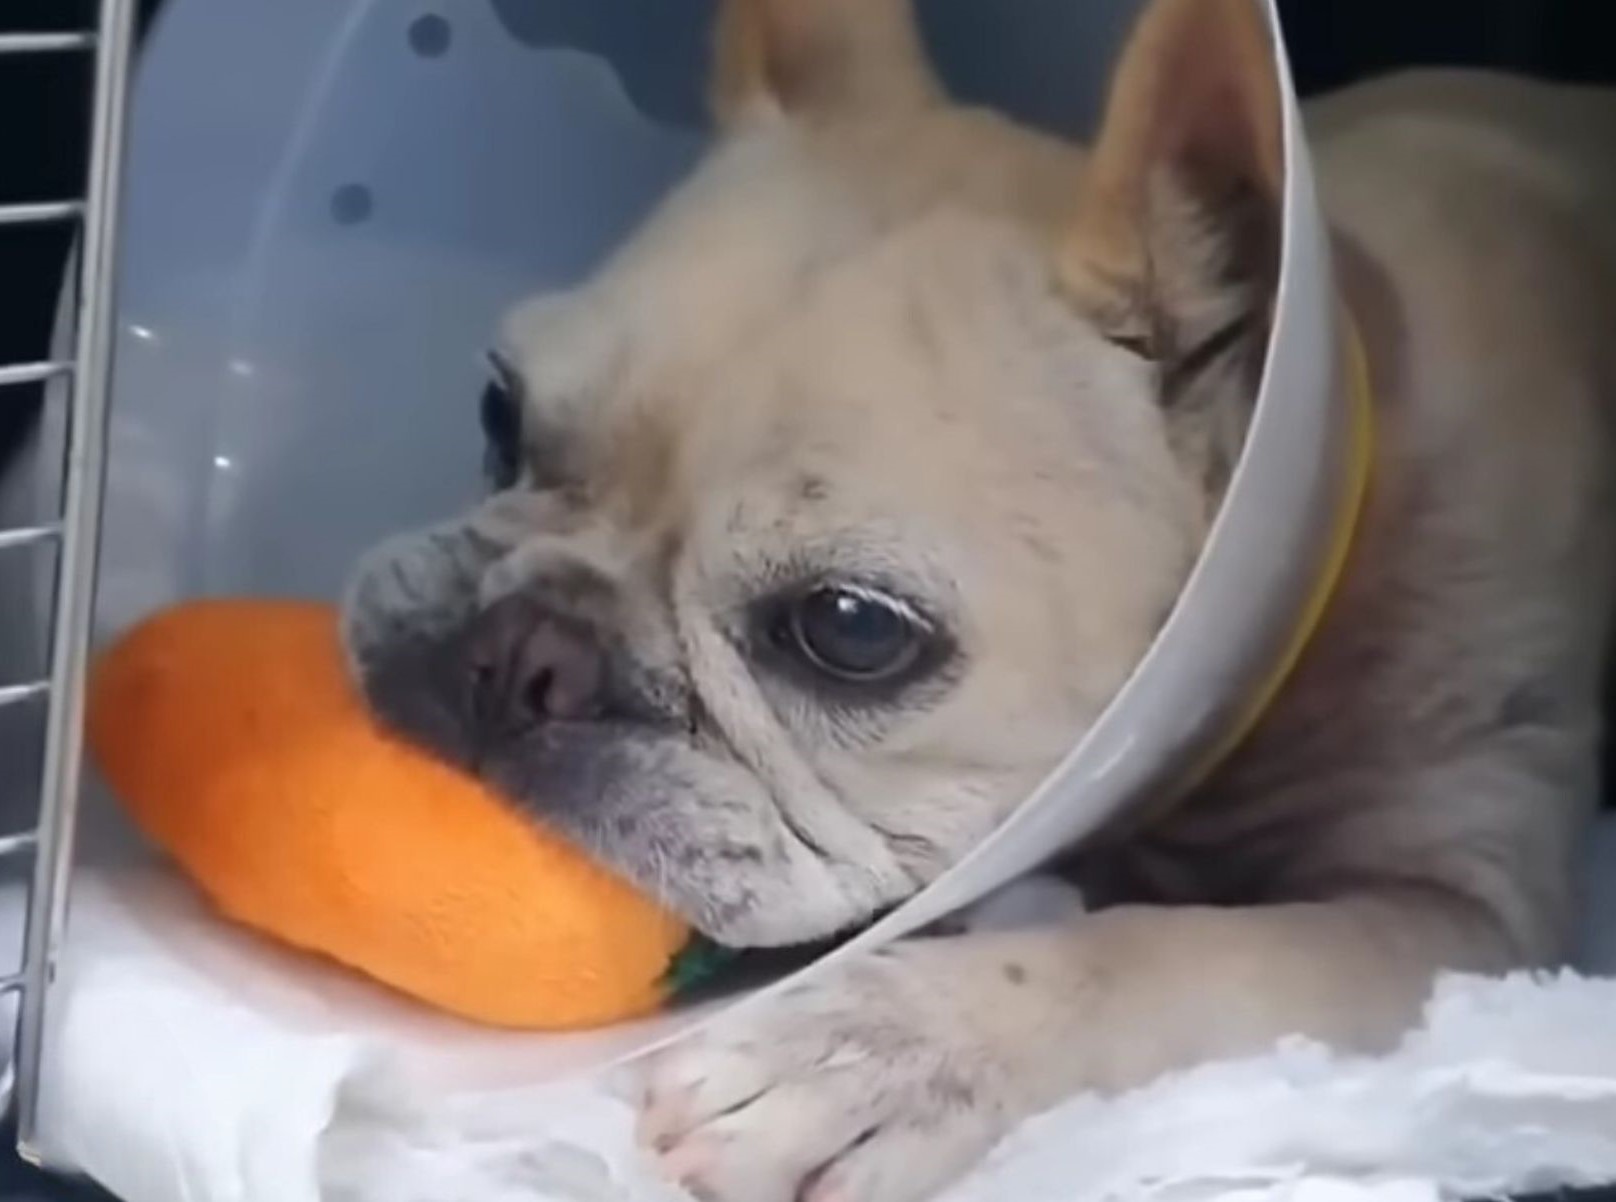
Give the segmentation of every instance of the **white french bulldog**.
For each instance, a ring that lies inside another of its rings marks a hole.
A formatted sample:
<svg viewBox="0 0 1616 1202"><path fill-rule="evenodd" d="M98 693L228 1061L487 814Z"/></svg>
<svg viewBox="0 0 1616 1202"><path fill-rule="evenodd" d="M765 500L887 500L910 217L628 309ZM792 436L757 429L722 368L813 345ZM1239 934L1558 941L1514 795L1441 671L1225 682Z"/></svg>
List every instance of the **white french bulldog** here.
<svg viewBox="0 0 1616 1202"><path fill-rule="evenodd" d="M356 572L344 616L353 664L371 705L400 731L473 770L729 944L811 941L852 927L919 890L991 830L1075 743L1146 649L1191 569L1240 448L1263 356L1278 263L1279 109L1267 28L1253 0L1153 0L1129 41L1095 145L1081 149L948 102L925 64L906 0L726 0L720 19L712 96L726 134L703 164L587 286L521 307L507 324L485 410L498 493L467 517L378 547ZM1362 1050L1386 1046L1415 1018L1436 972L1550 964L1561 954L1572 903L1570 861L1593 789L1616 542L1616 95L1446 72L1398 77L1322 100L1307 112L1344 298L1368 345L1380 436L1349 572L1297 670L1255 733L1200 792L1118 846L1074 851L1075 872L1107 903L1097 915L1025 932L980 931L905 941L658 1058L649 1069L641 1129L673 1177L711 1202L912 1202L957 1177L1016 1120L1077 1091L1127 1089L1167 1070L1303 1033Z"/></svg>

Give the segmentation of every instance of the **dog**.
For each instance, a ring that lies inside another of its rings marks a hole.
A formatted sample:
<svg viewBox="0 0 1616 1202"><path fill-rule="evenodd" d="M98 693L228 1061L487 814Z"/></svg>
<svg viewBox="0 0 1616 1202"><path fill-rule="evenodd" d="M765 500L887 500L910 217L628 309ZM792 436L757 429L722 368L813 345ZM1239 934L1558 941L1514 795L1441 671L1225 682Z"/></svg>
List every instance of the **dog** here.
<svg viewBox="0 0 1616 1202"><path fill-rule="evenodd" d="M703 163L591 281L520 306L504 325L483 406L493 493L473 514L383 543L360 562L343 603L346 646L362 692L383 722L483 778L731 946L809 942L853 928L917 892L996 827L1091 725L1151 643L1192 568L1234 467L1256 394L1276 285L1284 143L1269 29L1254 0L1150 0L1127 41L1096 139L1081 148L948 101L928 66L907 0L727 0L719 14L711 94L722 136ZM645 1070L639 1132L673 1179L712 1202L914 1202L955 1180L1017 1120L1080 1091L1125 1091L1171 1070L1304 1034L1350 1050L1386 1049L1416 1019L1436 975L1556 964L1575 904L1572 859L1596 791L1601 678L1611 615L1616 374L1616 96L1502 77L1441 71L1394 76L1318 100L1306 112L1342 300L1363 337L1373 383L1378 438L1358 533L1323 622L1258 728L1197 792L1118 841L1061 851L1097 912L1027 930L966 932L899 941L653 1058Z"/></svg>

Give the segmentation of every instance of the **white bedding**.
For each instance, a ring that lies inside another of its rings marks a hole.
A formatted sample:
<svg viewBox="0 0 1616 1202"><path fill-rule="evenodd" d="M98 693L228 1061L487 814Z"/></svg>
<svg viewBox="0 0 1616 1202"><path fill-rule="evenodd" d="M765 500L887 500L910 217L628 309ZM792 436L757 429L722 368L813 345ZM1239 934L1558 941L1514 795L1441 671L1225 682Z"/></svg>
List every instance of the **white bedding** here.
<svg viewBox="0 0 1616 1202"><path fill-rule="evenodd" d="M1616 974L1616 944L1616 821L1608 821L1589 852L1587 914L1578 973L1494 981L1452 978L1440 984L1423 1024L1393 1056L1373 1060L1337 1058L1321 1047L1296 1039L1261 1058L1202 1067L1114 1101L1082 1097L1023 1126L974 1176L949 1193L944 1202L1092 1202L1150 1198L1173 1202L1402 1202L1458 1196L1476 1198L1556 1186L1616 1182ZM631 1146L629 1110L602 1088L463 1100L403 1123L354 1107L342 1111L325 1139L327 1179L364 1183L351 1197L398 1202L440 1202L472 1196L485 1202L657 1202L682 1196L660 1184Z"/></svg>
<svg viewBox="0 0 1616 1202"><path fill-rule="evenodd" d="M60 999L46 1114L50 1146L131 1202L664 1202L681 1196L659 1183L631 1146L629 1109L600 1082L498 1090L466 1085L493 1064L521 1079L525 1056L548 1073L560 1065L549 1042L466 1033L214 923L176 883L140 871L91 877L80 894ZM1607 823L1591 852L1581 976L1443 981L1421 1029L1395 1055L1374 1061L1337 1059L1318 1047L1295 1041L1260 1059L1204 1067L1115 1101L1079 1098L1017 1131L947 1202L1086 1202L1090 1199L1401 1199L1494 1193L1616 1179L1616 975L1616 922L1616 824ZM573 1048L580 1061L602 1051L586 1042Z"/></svg>

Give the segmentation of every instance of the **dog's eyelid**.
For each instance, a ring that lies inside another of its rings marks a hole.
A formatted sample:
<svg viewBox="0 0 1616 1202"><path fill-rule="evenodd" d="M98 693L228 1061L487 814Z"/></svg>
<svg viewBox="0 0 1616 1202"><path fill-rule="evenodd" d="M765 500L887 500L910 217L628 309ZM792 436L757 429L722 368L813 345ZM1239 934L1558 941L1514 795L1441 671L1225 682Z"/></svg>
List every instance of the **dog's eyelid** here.
<svg viewBox="0 0 1616 1202"><path fill-rule="evenodd" d="M935 630L936 623L917 606L896 593L880 587L857 581L827 580L817 587L838 591L889 609L917 628L929 633Z"/></svg>
<svg viewBox="0 0 1616 1202"><path fill-rule="evenodd" d="M498 492L524 485L530 478L526 444L529 434L525 417L526 404L520 378L509 361L499 351L490 349L483 354L488 377L479 397L479 420L485 440L484 471L489 484Z"/></svg>
<svg viewBox="0 0 1616 1202"><path fill-rule="evenodd" d="M830 566L814 567L798 564L772 574L772 584L767 595L776 601L826 590L847 593L889 608L922 628L937 629L947 624L933 615L927 604L919 599L929 592L916 581L905 582L881 572L864 572Z"/></svg>
<svg viewBox="0 0 1616 1202"><path fill-rule="evenodd" d="M524 390L521 375L512 361L504 352L497 348L488 348L483 352L482 360L492 381L515 397L519 397Z"/></svg>
<svg viewBox="0 0 1616 1202"><path fill-rule="evenodd" d="M528 378L505 352L496 347L483 351L483 361L487 370L487 388L496 390L507 403L517 441L523 454L534 457L543 463L555 468L558 457L557 447L563 442L564 426L552 419L558 410L563 412L572 406L565 403L542 403L553 399L531 390Z"/></svg>

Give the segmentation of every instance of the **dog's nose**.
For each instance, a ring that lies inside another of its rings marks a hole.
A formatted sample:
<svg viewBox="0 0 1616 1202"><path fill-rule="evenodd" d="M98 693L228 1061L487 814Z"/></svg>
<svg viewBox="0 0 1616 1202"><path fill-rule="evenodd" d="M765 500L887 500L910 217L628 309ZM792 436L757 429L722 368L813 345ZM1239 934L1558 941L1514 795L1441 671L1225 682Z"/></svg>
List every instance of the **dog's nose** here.
<svg viewBox="0 0 1616 1202"><path fill-rule="evenodd" d="M600 638L588 622L554 612L535 602L517 598L496 603L479 617L470 643L471 706L475 724L486 732L519 730L551 722L585 720L599 716L605 672L605 657Z"/></svg>

